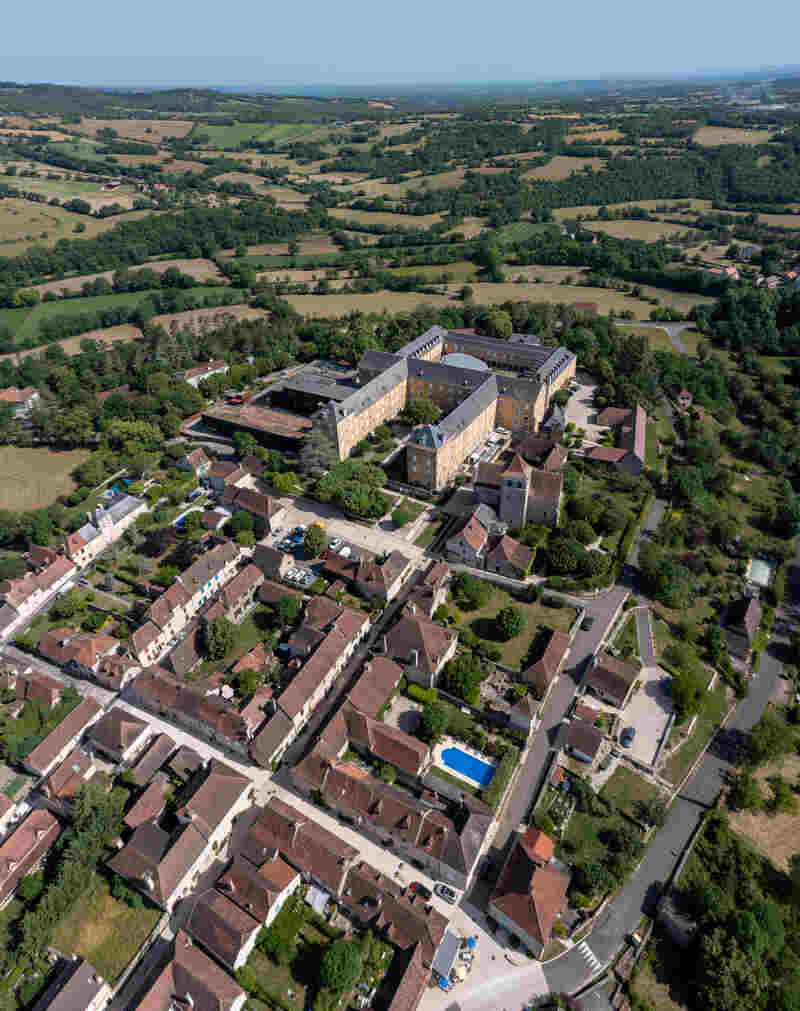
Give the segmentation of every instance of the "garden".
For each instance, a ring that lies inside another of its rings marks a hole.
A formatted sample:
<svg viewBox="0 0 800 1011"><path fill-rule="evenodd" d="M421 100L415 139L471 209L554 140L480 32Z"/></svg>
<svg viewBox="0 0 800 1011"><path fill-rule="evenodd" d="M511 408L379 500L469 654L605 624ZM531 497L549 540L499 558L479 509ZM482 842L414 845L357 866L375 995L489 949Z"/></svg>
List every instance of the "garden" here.
<svg viewBox="0 0 800 1011"><path fill-rule="evenodd" d="M52 708L45 706L40 700L33 698L26 699L21 711L13 719L8 711L3 714L0 729L0 750L4 759L15 765L20 764L80 702L80 697L74 686L68 683L63 688L60 702Z"/></svg>

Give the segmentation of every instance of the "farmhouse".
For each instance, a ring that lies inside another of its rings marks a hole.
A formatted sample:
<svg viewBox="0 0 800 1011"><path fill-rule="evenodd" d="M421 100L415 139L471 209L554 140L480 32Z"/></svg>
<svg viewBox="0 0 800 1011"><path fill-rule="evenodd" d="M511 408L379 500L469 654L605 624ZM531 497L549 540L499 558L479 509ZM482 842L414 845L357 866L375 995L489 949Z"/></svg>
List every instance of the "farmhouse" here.
<svg viewBox="0 0 800 1011"><path fill-rule="evenodd" d="M637 404L635 408L607 408L597 416L596 424L614 429L617 446L593 446L585 452L585 459L610 464L622 471L638 477L645 468L647 416L642 406Z"/></svg>

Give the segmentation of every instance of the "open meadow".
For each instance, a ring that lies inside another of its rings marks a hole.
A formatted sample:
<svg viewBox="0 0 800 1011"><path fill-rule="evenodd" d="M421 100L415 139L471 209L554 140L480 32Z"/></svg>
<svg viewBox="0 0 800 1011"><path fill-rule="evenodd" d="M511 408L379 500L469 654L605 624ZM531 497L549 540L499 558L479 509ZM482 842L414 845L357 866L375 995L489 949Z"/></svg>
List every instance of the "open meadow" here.
<svg viewBox="0 0 800 1011"><path fill-rule="evenodd" d="M46 507L54 502L59 495L67 494L74 490L75 483L69 474L90 456L89 450L55 451L44 448L26 448L2 446L0 450L0 508L20 511Z"/></svg>
<svg viewBox="0 0 800 1011"><path fill-rule="evenodd" d="M556 155L546 164L524 171L523 176L528 179L562 180L567 178L576 172L581 172L587 168L596 171L602 170L606 163L604 159L600 158L572 157L565 155Z"/></svg>
<svg viewBox="0 0 800 1011"><path fill-rule="evenodd" d="M702 126L695 133L693 138L696 143L705 146L714 146L726 144L755 145L766 143L775 136L775 131L726 127Z"/></svg>
<svg viewBox="0 0 800 1011"><path fill-rule="evenodd" d="M440 222L443 216L439 213L424 215L414 215L402 213L357 210L345 207L334 207L329 210L329 216L344 221L369 225L386 226L399 226L414 229L423 229Z"/></svg>
<svg viewBox="0 0 800 1011"><path fill-rule="evenodd" d="M132 211L103 218L97 218L68 211L61 208L14 198L7 198L0 201L0 257L18 256L34 245L53 246L59 239L76 237L75 228L81 224L85 230L79 233L82 238L92 238L110 229L120 221L137 220L154 212L144 210Z"/></svg>
<svg viewBox="0 0 800 1011"><path fill-rule="evenodd" d="M167 119L97 119L84 117L79 125L80 132L95 139L99 129L113 129L120 138L158 145L163 139L172 137L183 138L191 131L195 124L189 120Z"/></svg>

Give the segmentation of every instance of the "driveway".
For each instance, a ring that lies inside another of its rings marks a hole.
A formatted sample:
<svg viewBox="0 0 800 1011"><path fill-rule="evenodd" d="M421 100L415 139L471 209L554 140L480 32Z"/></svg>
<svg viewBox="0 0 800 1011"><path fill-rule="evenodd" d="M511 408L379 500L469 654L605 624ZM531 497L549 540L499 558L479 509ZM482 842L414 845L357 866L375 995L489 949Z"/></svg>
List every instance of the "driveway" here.
<svg viewBox="0 0 800 1011"><path fill-rule="evenodd" d="M636 761L648 766L652 765L661 740L673 710L668 684L670 680L669 676L656 665L642 668L639 675L640 687L633 695L628 705L620 714L620 728L632 727L636 729L636 735L630 749L626 749L624 753Z"/></svg>
<svg viewBox="0 0 800 1011"><path fill-rule="evenodd" d="M632 546L626 562L627 565L637 567L639 558L639 548L642 537L649 537L657 528L666 510L667 504L664 500L656 499L650 508L641 529Z"/></svg>

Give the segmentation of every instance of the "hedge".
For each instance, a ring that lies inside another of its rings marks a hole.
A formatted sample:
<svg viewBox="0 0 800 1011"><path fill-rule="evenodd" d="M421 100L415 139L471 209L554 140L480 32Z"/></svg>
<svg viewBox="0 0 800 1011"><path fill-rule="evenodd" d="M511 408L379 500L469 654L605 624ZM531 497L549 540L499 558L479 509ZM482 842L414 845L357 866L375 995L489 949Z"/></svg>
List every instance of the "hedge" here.
<svg viewBox="0 0 800 1011"><path fill-rule="evenodd" d="M639 527L646 517L648 511L655 500L655 495L651 490L647 495L638 514L631 519L628 524L623 535L620 539L617 549L617 557L621 563L624 563L630 551L638 531Z"/></svg>
<svg viewBox="0 0 800 1011"><path fill-rule="evenodd" d="M407 689L407 694L409 698L424 704L431 702L437 701L438 695L436 689L426 689L415 683L409 683Z"/></svg>
<svg viewBox="0 0 800 1011"><path fill-rule="evenodd" d="M580 579L563 576L552 576L547 579L548 588L565 592L576 592L603 589L617 582L619 577L620 563L615 561L609 571L596 576Z"/></svg>
<svg viewBox="0 0 800 1011"><path fill-rule="evenodd" d="M487 787L481 791L480 798L490 807L497 808L511 779L520 757L520 750L512 745L508 749L505 755L499 764L491 781Z"/></svg>
<svg viewBox="0 0 800 1011"><path fill-rule="evenodd" d="M772 589L772 598L775 605L778 606L782 604L785 598L786 583L787 579L788 563L784 562L777 568Z"/></svg>
<svg viewBox="0 0 800 1011"><path fill-rule="evenodd" d="M334 927L321 915L312 909L304 910L305 916L305 921L311 924L323 934L332 940L336 940L340 939L344 936L344 932Z"/></svg>

